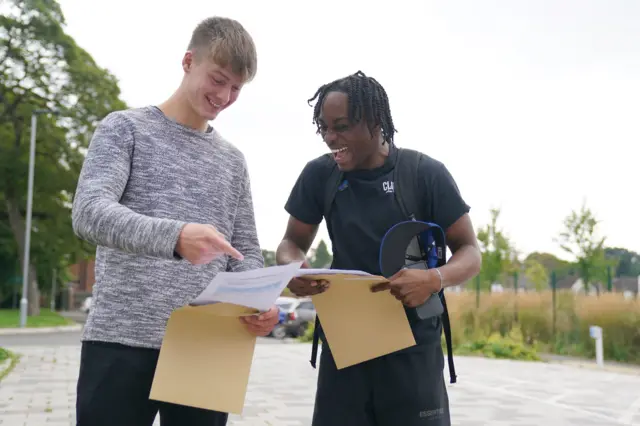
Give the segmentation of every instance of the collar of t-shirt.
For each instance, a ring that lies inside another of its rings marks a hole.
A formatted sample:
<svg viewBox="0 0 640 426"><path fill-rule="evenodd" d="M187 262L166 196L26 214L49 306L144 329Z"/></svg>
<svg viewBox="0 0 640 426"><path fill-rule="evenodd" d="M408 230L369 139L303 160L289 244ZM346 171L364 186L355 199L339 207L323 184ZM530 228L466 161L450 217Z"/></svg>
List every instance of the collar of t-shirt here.
<svg viewBox="0 0 640 426"><path fill-rule="evenodd" d="M362 170L351 171L345 173L345 177L348 178L363 180L374 180L391 172L394 168L397 154L397 149L394 145L390 145L389 150L389 154L386 158L384 164L374 169Z"/></svg>

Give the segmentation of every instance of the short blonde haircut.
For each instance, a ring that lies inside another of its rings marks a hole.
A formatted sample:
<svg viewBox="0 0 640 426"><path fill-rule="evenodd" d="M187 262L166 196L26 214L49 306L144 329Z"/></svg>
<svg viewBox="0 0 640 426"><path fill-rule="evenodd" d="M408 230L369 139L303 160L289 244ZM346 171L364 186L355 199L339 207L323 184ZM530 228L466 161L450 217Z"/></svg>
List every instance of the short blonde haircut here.
<svg viewBox="0 0 640 426"><path fill-rule="evenodd" d="M245 82L249 82L255 77L257 70L257 53L253 39L246 29L237 21L229 18L219 17L211 17L200 22L194 30L187 50L193 51L197 61L202 59L204 54L216 64L222 67L230 66L232 72L241 77Z"/></svg>

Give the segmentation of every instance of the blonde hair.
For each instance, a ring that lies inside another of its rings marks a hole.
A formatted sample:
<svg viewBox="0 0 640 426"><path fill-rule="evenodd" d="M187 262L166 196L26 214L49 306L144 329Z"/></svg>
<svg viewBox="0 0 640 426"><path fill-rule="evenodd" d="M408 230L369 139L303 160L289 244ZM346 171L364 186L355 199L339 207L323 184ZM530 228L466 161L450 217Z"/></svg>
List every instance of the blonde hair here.
<svg viewBox="0 0 640 426"><path fill-rule="evenodd" d="M241 77L245 82L249 82L255 77L257 70L257 53L253 39L246 29L237 21L229 18L219 17L210 17L199 23L193 31L188 50L193 51L197 61L204 58L204 54L216 64L222 67L230 67L232 72Z"/></svg>

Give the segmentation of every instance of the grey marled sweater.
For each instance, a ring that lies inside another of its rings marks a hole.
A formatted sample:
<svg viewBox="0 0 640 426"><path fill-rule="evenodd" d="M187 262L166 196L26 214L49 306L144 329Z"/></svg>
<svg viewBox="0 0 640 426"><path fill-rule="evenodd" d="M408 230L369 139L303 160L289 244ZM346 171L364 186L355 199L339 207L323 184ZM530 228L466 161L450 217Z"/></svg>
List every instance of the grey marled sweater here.
<svg viewBox="0 0 640 426"><path fill-rule="evenodd" d="M140 347L160 348L167 320L173 310L190 302L203 290L220 270L241 271L263 267L263 261L256 231L249 177L243 154L214 130L206 133L193 130L168 119L158 108L150 106L111 113L101 121L94 134L82 169L73 202L72 218L74 231L80 237L97 245L92 307L83 334L83 340L105 341ZM218 258L209 264L195 266L186 261L174 259L174 249L181 229L185 223L213 224L246 258L241 262L228 257Z"/></svg>

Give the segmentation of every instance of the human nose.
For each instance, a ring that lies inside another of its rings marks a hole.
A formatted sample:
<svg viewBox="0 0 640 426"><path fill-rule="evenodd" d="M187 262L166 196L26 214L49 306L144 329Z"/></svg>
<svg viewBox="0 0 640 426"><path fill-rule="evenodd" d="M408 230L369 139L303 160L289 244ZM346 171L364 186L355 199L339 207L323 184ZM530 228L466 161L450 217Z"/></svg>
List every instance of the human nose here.
<svg viewBox="0 0 640 426"><path fill-rule="evenodd" d="M323 132L323 139L327 145L331 145L333 143L337 140L337 133L328 129Z"/></svg>
<svg viewBox="0 0 640 426"><path fill-rule="evenodd" d="M216 94L216 103L220 105L225 105L229 102L231 95L231 90L227 88L226 88L219 90Z"/></svg>

